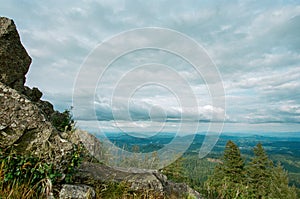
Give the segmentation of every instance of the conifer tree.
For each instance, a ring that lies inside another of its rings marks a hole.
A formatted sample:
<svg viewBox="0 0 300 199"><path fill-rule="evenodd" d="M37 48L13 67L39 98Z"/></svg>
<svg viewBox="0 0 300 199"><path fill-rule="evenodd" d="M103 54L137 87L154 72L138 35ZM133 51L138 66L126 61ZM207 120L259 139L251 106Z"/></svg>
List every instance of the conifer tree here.
<svg viewBox="0 0 300 199"><path fill-rule="evenodd" d="M271 198L275 198L282 199L280 198L296 199L297 197L297 195L295 187L289 187L288 182L289 184L288 175L286 171L285 171L280 163L280 161L275 168L274 166L271 177L271 180L270 193L268 197Z"/></svg>
<svg viewBox="0 0 300 199"><path fill-rule="evenodd" d="M166 167L162 170L163 174L165 174L168 178L169 179L175 182L186 182L187 180L187 175L184 169L183 164L184 158L180 157L174 162Z"/></svg>
<svg viewBox="0 0 300 199"><path fill-rule="evenodd" d="M229 178L231 182L238 183L242 181L244 176L244 168L245 164L243 159L242 159L240 151L237 145L231 141L228 141L225 148L223 159L223 164L221 165L221 169L225 176Z"/></svg>
<svg viewBox="0 0 300 199"><path fill-rule="evenodd" d="M269 193L270 193L270 189L272 173L274 166L273 162L269 159L261 143L258 143L255 148L254 146L253 153L254 151L254 156L249 164L247 168L247 177L248 184L257 198L266 198Z"/></svg>
<svg viewBox="0 0 300 199"><path fill-rule="evenodd" d="M244 168L245 164L243 159L241 156L240 151L236 144L231 141L228 141L225 148L224 154L222 159L222 163L221 163L215 167L214 174L206 181L205 185L209 195L209 197L226 198L240 198L240 195L245 191L245 187L243 186L244 172Z"/></svg>
<svg viewBox="0 0 300 199"><path fill-rule="evenodd" d="M297 199L296 187L290 187L288 183L288 177L287 173L283 168L280 163L275 167L272 161L268 157L262 145L259 143L253 148L254 155L246 167L237 146L232 141L228 141L223 156L223 162L215 167L214 173L205 183L205 188L207 191L208 198L219 198L223 199L239 198L248 199L252 198L265 199L269 198L276 199Z"/></svg>

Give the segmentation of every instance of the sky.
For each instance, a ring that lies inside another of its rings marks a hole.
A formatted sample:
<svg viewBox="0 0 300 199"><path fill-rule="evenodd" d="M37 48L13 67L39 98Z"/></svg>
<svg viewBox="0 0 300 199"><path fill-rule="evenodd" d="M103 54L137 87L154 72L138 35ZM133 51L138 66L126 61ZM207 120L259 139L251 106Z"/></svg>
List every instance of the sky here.
<svg viewBox="0 0 300 199"><path fill-rule="evenodd" d="M26 85L39 88L44 94L43 99L51 102L57 110L65 110L74 104L72 100L77 96L77 103L74 107L77 124L83 128L94 131L100 127L103 131L117 131L121 130L140 132L174 131L183 125L187 133L197 124L200 131L205 131L211 126L224 122L223 132L300 132L300 1L235 1L163 0L159 1L101 0L66 1L10 0L0 5L0 15L12 18L17 26L22 42L33 61L26 76ZM187 53L185 57L159 48L146 48L133 51L118 56L105 69L105 73L101 74L88 66L89 60L94 59L99 63L112 53L122 48L145 44L153 40L164 47L177 46ZM165 32L172 32L176 34L168 38L159 33L149 34L136 34L134 39L130 40L124 36L129 31L138 32L139 29L154 27ZM176 35L182 35L202 47L202 54L198 56L197 52L185 43L176 41ZM88 75L80 82L81 74L86 71L95 78L95 88L80 92L76 90L76 84L83 89L90 86ZM101 44L110 42L117 37L124 39L106 48L107 52L93 54ZM194 65L186 60L187 57L203 60L204 68L200 75ZM213 90L215 84L214 80L218 81L221 94ZM204 62L208 56L211 62Z"/></svg>

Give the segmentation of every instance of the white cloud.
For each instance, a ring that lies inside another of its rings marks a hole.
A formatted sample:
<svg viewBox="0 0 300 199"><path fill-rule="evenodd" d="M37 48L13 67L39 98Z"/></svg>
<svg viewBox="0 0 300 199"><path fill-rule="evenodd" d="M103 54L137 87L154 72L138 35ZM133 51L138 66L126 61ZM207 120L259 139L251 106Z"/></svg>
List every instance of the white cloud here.
<svg viewBox="0 0 300 199"><path fill-rule="evenodd" d="M267 1L234 1L222 2L200 1L146 1L98 1L86 0L82 2L60 1L43 2L37 1L9 1L1 6L0 12L14 19L20 33L22 41L33 60L30 70L27 76L27 85L39 87L44 93L44 98L51 101L60 109L68 108L73 90L76 75L89 52L99 43L123 31L148 26L155 26L174 29L188 35L205 47L211 57L218 67L226 90L226 110L214 106L203 78L196 73L191 66L179 57L162 51L141 51L121 58L112 64L94 93L77 93L82 101L89 101L80 108L80 119L95 120L93 107L94 103L92 99L95 94L99 96L95 103L98 110L97 114L102 114L104 118L112 118L110 101L112 94L116 87L116 82L122 77L126 78L128 70L135 66L155 61L172 67L178 76L169 74L164 70L140 70L128 75L130 81L123 81L120 90L121 96L143 80L148 80L152 78L166 82L172 82L171 91L157 87L144 87L138 91L130 105L132 114L144 118L154 106L159 108L153 110L152 115L158 117L163 113L172 118L179 118L182 110L173 94L179 91L185 97L192 90L197 98L197 105L185 106L190 118L201 116L200 119L209 120L214 113L218 119L226 113L227 122L247 122L251 123L264 122L299 122L300 86L300 72L299 68L300 58L300 22L300 7L299 2ZM174 45L173 37L167 40L159 35L137 35L132 41L141 44L146 43L150 39L156 38L158 42L170 46ZM122 40L114 46L110 46L100 57L104 57L115 51L117 45L126 46L130 41ZM127 101L120 101L116 108L125 110ZM208 79L214 75L210 70L202 70ZM91 86L93 82L91 77L82 88ZM198 56L192 51L186 50L187 55ZM190 90L183 86L184 81L188 82ZM179 46L184 49L188 47L183 43ZM177 81L178 77L182 77L182 81ZM106 128L113 128L109 124Z"/></svg>

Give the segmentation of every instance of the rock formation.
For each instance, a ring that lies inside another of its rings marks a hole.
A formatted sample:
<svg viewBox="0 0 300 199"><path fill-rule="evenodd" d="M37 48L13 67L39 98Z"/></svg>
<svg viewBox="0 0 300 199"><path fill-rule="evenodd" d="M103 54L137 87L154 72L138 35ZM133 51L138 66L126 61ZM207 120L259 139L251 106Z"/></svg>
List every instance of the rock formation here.
<svg viewBox="0 0 300 199"><path fill-rule="evenodd" d="M0 67L1 65L0 72L0 81L3 83L20 92L23 92L24 88L25 79L25 75L27 72L31 63L31 59L24 48L21 43L20 38L15 25L13 21L3 17L1 17L0 20Z"/></svg>
<svg viewBox="0 0 300 199"><path fill-rule="evenodd" d="M50 119L54 116L59 116L59 112L53 110L53 104L41 100L42 92L35 88L30 89L24 85L25 81L25 75L28 71L31 59L22 45L17 31L13 21L4 17L0 17L0 115L0 149L13 146L19 153L32 153L55 165L60 171L64 171L65 162L69 160L69 155L74 151L74 147L79 145L81 140L92 144L86 147L92 157L99 152L101 145L97 139L86 132L78 130L71 134L60 132L56 129ZM130 184L132 190L147 189L161 193L166 196L173 196L177 198L183 198L185 193L189 193L199 198L199 194L184 184L169 182L166 177L157 171L150 170L142 172L124 171L97 163L93 163L86 161L81 164L73 177L76 185L64 184L58 196L60 198L84 198L89 197L94 198L96 195L94 188L97 184L108 181L123 182Z"/></svg>
<svg viewBox="0 0 300 199"><path fill-rule="evenodd" d="M48 102L40 100L42 93L36 88L31 89L25 86L25 75L28 71L31 59L25 49L22 45L15 25L13 21L4 17L0 17L0 97L0 112L1 116L0 121L0 148L5 148L12 146L21 153L32 153L49 159L47 161L58 162L65 158L72 150L72 143L63 140L51 122L49 115L55 112L52 105Z"/></svg>
<svg viewBox="0 0 300 199"><path fill-rule="evenodd" d="M51 134L54 130L51 124L47 122L43 114L41 114L39 108L32 103L26 96L20 94L15 90L5 85L0 82L0 108L1 118L0 129L1 133L0 142L0 147L5 148L9 146L14 145L22 151L27 150L34 151L43 148L42 145L44 145L46 140L48 140Z"/></svg>

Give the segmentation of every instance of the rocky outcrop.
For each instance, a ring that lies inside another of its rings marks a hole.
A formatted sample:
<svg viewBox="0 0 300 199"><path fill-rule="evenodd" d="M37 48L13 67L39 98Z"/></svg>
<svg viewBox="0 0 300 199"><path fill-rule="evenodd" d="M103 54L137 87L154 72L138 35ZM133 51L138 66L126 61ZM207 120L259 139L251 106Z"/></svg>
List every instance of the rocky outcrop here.
<svg viewBox="0 0 300 199"><path fill-rule="evenodd" d="M21 43L20 38L15 25L13 21L9 19L4 17L0 17L0 76L0 82L1 82L16 90L20 92L24 92L25 75L27 72L31 63L31 59L24 48Z"/></svg>
<svg viewBox="0 0 300 199"><path fill-rule="evenodd" d="M0 121L0 148L5 148L13 146L15 150L21 153L32 153L42 157L53 163L61 162L72 152L73 144L61 138L60 134L51 123L48 116L54 112L53 107L49 102L45 102L39 99L42 97L42 92L35 88L31 89L25 86L25 75L28 71L31 59L22 45L14 22L10 19L4 17L0 17L0 112L1 116Z"/></svg>
<svg viewBox="0 0 300 199"><path fill-rule="evenodd" d="M152 189L159 192L163 192L163 186L159 179L155 176L152 172L148 171L141 173L137 173L121 171L105 165L94 163L86 162L81 164L74 178L79 182L89 184L97 182L98 183L102 183L108 181L122 182L125 181L131 184L131 188L136 190L141 189Z"/></svg>
<svg viewBox="0 0 300 199"><path fill-rule="evenodd" d="M88 162L83 162L76 171L74 177L74 182L81 184L85 184L93 187L97 187L97 185L102 184L108 182L126 183L131 190L138 192L144 190L152 191L160 195L164 195L168 198L186 198L187 195L193 196L196 198L201 198L199 193L192 189L184 183L176 183L169 181L165 175L156 170L133 168L127 168L113 167L103 164ZM85 131L78 129L72 134L72 136L68 138L66 133L66 138L74 143L79 144L78 140L81 140L89 153L94 157L99 160L105 158L103 153L102 144L97 138Z"/></svg>
<svg viewBox="0 0 300 199"><path fill-rule="evenodd" d="M95 159L100 160L105 158L103 152L104 152L102 143L100 142L98 138L91 134L86 131L80 130L81 129L76 129L74 133L73 132L72 137L68 137L68 139L74 143L79 144L78 139L83 144L85 148L91 156L93 156Z"/></svg>
<svg viewBox="0 0 300 199"><path fill-rule="evenodd" d="M0 121L0 148L6 148L12 146L21 153L33 153L46 159L54 163L60 162L66 158L73 148L72 143L62 139L60 135L52 125L51 123L47 121L44 115L39 108L24 95L20 94L15 90L5 85L0 82L0 112L1 116Z"/></svg>
<svg viewBox="0 0 300 199"><path fill-rule="evenodd" d="M5 85L0 82L0 112L1 116L0 125L0 130L1 134L0 141L0 147L3 148L13 145L21 151L28 150L34 151L42 148L45 143L49 138L54 130L51 124L47 122L43 114L41 114L39 109L25 96L20 94L15 90Z"/></svg>
<svg viewBox="0 0 300 199"><path fill-rule="evenodd" d="M24 86L26 78L25 76L29 69L31 62L31 58L26 51L21 42L20 38L13 20L4 17L0 17L0 82L17 91L21 94L23 94L33 103L37 106L43 114L47 121L51 121L53 114L59 114L59 112L54 111L52 104L46 101L40 100L43 94L37 87L31 88Z"/></svg>

